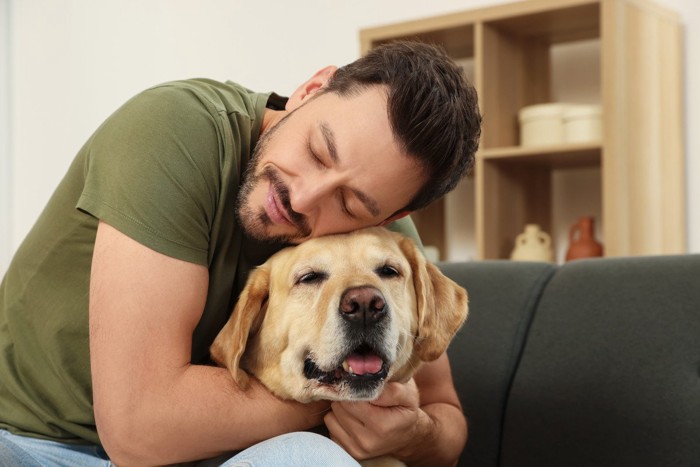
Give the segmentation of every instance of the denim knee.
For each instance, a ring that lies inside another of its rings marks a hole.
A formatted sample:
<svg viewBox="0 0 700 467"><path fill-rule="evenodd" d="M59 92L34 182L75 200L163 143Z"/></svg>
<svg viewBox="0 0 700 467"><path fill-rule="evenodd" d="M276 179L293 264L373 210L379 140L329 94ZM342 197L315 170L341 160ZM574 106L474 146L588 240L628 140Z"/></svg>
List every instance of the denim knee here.
<svg viewBox="0 0 700 467"><path fill-rule="evenodd" d="M345 451L337 444L328 438L314 433L306 432L294 432L275 437L252 446L225 462L221 467L276 467L282 465L291 467L298 466L313 466L326 467L330 465L341 467L356 467L360 465Z"/></svg>

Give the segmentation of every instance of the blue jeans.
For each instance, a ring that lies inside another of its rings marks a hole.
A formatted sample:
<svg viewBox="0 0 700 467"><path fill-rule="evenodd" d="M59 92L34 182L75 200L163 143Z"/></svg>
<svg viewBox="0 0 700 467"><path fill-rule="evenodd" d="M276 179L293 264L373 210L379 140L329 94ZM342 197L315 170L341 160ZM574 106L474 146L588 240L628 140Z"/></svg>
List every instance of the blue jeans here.
<svg viewBox="0 0 700 467"><path fill-rule="evenodd" d="M239 467L320 466L356 467L360 465L339 446L328 438L310 432L296 432L279 436L254 445L230 458L223 456L214 460L203 461L199 465L206 466ZM15 435L0 429L0 467L113 467L102 447L91 445L73 445Z"/></svg>

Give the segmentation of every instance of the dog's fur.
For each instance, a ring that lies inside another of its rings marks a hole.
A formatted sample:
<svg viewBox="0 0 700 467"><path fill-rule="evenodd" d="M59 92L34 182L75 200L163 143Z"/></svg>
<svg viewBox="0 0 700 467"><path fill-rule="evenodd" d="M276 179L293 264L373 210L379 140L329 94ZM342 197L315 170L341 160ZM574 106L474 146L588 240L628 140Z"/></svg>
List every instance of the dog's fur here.
<svg viewBox="0 0 700 467"><path fill-rule="evenodd" d="M467 292L427 261L411 239L382 228L371 228L348 234L322 237L282 250L252 272L231 317L211 346L211 355L215 362L228 368L239 388L247 388L248 374L254 375L278 397L306 402L317 400L373 400L379 395L386 381L407 381L422 362L433 361L441 355L467 316Z"/></svg>

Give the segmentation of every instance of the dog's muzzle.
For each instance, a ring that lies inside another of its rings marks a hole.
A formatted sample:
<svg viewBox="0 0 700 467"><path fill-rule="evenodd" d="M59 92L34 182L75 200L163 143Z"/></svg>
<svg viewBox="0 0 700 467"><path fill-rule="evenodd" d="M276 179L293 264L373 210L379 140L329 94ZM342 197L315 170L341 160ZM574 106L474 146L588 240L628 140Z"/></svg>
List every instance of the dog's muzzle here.
<svg viewBox="0 0 700 467"><path fill-rule="evenodd" d="M348 384L359 398L363 393L370 394L386 379L390 367L382 351L383 331L383 324L388 315L388 308L385 298L377 288L370 286L360 286L348 289L342 294L339 305L339 312L346 325L346 344L351 350L336 367L328 371L320 369L311 357L304 360L304 374L306 378L315 380L322 384L333 385L344 383Z"/></svg>

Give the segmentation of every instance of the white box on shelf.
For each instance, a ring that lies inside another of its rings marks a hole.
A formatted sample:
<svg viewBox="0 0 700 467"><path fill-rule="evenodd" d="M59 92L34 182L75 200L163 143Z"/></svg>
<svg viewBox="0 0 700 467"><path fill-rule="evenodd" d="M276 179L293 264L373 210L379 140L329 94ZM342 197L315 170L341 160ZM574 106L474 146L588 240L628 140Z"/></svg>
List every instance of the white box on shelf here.
<svg viewBox="0 0 700 467"><path fill-rule="evenodd" d="M524 107L519 111L520 133L520 142L522 146L538 146L560 144L564 143L564 128L562 115L565 108L565 104L557 103L547 103L545 104L538 104Z"/></svg>
<svg viewBox="0 0 700 467"><path fill-rule="evenodd" d="M564 133L564 138L567 143L579 143L600 142L602 137L602 113L600 105L567 105L563 113Z"/></svg>
<svg viewBox="0 0 700 467"><path fill-rule="evenodd" d="M595 105L560 103L544 103L523 107L519 112L520 132L520 145L525 146L541 146L571 143L579 143L600 142L602 135L601 105Z"/></svg>

